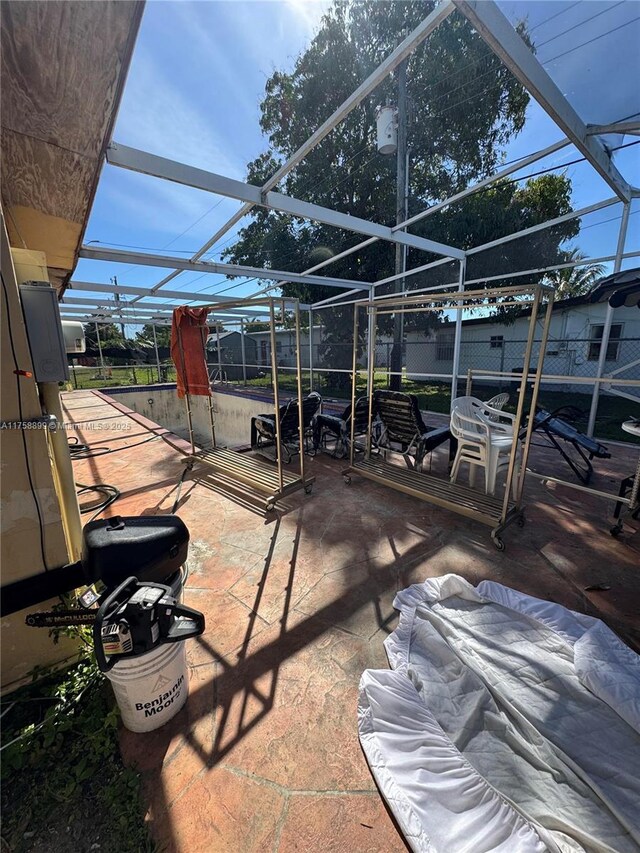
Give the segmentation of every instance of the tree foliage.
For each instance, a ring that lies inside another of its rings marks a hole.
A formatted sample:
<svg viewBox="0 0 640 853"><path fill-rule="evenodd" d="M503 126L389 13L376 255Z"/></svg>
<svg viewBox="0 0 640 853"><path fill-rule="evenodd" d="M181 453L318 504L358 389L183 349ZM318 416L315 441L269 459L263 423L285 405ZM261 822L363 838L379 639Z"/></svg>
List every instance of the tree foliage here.
<svg viewBox="0 0 640 853"><path fill-rule="evenodd" d="M409 216L495 172L504 158L505 145L523 128L529 96L462 16L453 14L409 57L407 71L409 110ZM265 96L260 105L262 129L269 148L246 167L250 184L262 185L435 6L431 1L334 0L310 46L298 57L290 74L276 69L266 83ZM392 74L289 173L278 187L287 194L379 223L396 223L396 158L376 152L375 106L396 100L397 81ZM410 232L461 248L470 248L570 210L570 182L564 176L546 176L529 180L524 186L508 180L414 224ZM240 231L238 241L224 253L231 262L300 272L363 241L364 237L262 208L253 208L249 224ZM323 274L372 282L394 273L395 251L392 243L380 241L323 269ZM573 232L574 222L551 233L544 232L526 248L532 267L539 266L541 248L550 264L558 260L559 243ZM312 303L336 294L336 289L290 284L283 287L284 293ZM332 336L347 340L351 326L351 312L333 312ZM434 261L438 256L412 249L407 252L407 269ZM507 243L501 251L503 264L515 255L522 263L523 247ZM418 287L438 281L435 273L427 280L419 274L407 279L407 287ZM456 263L441 269L448 282L457 278ZM527 40L524 24L519 31ZM418 315L408 315L413 325Z"/></svg>
<svg viewBox="0 0 640 853"><path fill-rule="evenodd" d="M605 275L606 269L605 265L592 263L581 266L555 270L544 275L544 281L554 285L557 298L566 298L583 295L590 292L601 278ZM575 262L586 259L584 253L577 249L566 252L564 263Z"/></svg>
<svg viewBox="0 0 640 853"><path fill-rule="evenodd" d="M128 341L122 334L120 327L115 324L101 324L99 326L99 331L100 343L102 347L125 349L128 345ZM84 329L87 348L93 350L98 350L98 344L95 323L85 323Z"/></svg>
<svg viewBox="0 0 640 853"><path fill-rule="evenodd" d="M154 347L154 328L152 324L145 324L140 331L136 332L135 341L136 345L142 347ZM170 347L170 335L171 331L170 326L155 326L156 339L158 347Z"/></svg>

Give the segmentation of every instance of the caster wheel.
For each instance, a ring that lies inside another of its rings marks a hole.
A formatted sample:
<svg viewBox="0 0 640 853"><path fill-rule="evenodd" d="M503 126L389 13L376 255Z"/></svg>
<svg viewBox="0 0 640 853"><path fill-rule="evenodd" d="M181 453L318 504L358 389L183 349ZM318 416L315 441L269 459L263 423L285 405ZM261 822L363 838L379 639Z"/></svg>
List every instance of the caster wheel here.
<svg viewBox="0 0 640 853"><path fill-rule="evenodd" d="M614 537L617 537L622 531L622 526L620 525L616 525L610 529L610 535Z"/></svg>
<svg viewBox="0 0 640 853"><path fill-rule="evenodd" d="M351 477L347 477L349 476L343 478L344 480L345 485L349 486L350 484L351 486Z"/></svg>
<svg viewBox="0 0 640 853"><path fill-rule="evenodd" d="M275 507L275 503L271 502L269 502L266 506L265 508L266 512L270 512L274 511Z"/></svg>
<svg viewBox="0 0 640 853"><path fill-rule="evenodd" d="M503 552L505 549L505 545L502 539L496 538L492 540L495 547L498 551Z"/></svg>
<svg viewBox="0 0 640 853"><path fill-rule="evenodd" d="M517 525L522 529L525 525L526 521L525 517L522 515L518 517L517 521Z"/></svg>
<svg viewBox="0 0 640 853"><path fill-rule="evenodd" d="M311 494L313 486L311 485L307 485L309 486L305 486L304 490L307 495Z"/></svg>

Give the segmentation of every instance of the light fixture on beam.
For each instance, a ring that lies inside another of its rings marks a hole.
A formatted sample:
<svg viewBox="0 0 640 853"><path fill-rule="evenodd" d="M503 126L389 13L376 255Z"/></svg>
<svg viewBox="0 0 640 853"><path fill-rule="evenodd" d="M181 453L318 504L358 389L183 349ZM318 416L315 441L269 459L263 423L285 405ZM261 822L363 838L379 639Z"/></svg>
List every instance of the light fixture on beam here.
<svg viewBox="0 0 640 853"><path fill-rule="evenodd" d="M376 111L377 147L380 154L387 155L395 154L397 150L398 130L398 112L396 107L390 104L383 106L377 106Z"/></svg>

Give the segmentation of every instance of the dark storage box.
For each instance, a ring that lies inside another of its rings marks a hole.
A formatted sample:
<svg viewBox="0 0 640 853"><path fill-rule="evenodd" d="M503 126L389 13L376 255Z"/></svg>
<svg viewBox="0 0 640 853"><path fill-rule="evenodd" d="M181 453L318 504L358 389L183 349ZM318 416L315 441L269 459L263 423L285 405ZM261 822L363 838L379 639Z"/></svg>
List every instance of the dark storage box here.
<svg viewBox="0 0 640 853"><path fill-rule="evenodd" d="M100 580L108 587L115 587L132 575L140 581L162 582L186 562L188 552L189 532L183 521L175 515L133 517L120 516L89 522L83 529L82 565L88 584Z"/></svg>

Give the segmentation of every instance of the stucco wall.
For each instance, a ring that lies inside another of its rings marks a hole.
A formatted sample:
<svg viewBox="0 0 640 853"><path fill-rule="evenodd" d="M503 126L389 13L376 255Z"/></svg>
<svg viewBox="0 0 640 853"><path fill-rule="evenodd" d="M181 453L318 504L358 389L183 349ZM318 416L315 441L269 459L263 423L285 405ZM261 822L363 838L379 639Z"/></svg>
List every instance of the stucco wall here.
<svg viewBox="0 0 640 853"><path fill-rule="evenodd" d="M45 571L40 542L40 525L36 500L42 517L44 546L47 568L55 568L68 562L58 500L54 486L45 433L40 430L3 429L0 433L0 561L2 586L31 576L37 584L37 577ZM6 422L30 419L42 415L35 380L27 376L16 377L14 369L33 372L18 292L18 282L49 279L44 253L19 250L15 267L12 260L3 220L0 224L2 243L2 305L0 418ZM24 624L26 613L37 608L30 608L2 619L0 631L2 679L2 690L17 686L36 664L44 666L60 662L75 652L75 644L63 639L55 646L46 631L30 628ZM54 600L38 605L37 609L48 609ZM32 493L29 474L35 489Z"/></svg>
<svg viewBox="0 0 640 853"><path fill-rule="evenodd" d="M179 399L174 386L167 386L160 389L156 387L140 390L118 389L110 389L106 392L138 413L152 420L183 438L188 439L188 433L185 402ZM269 402L238 394L214 392L213 397L214 418L217 443L231 447L246 445L250 443L250 418L261 413L272 411L273 407ZM192 416L196 443L202 446L209 446L211 442L209 411L207 397L192 397Z"/></svg>
<svg viewBox="0 0 640 853"><path fill-rule="evenodd" d="M598 362L589 358L589 339L592 333L592 325L603 325L606 313L606 304L574 306L575 307L553 313L544 365L545 374L587 377L596 375ZM460 374L464 376L469 368L508 372L521 368L530 318L521 318L509 325L499 323L463 324L460 357ZM452 359L444 347L438 346L436 333L428 338L418 333L411 333L407 335L406 358L408 377L420 380L419 373L450 374L452 369ZM640 357L640 339L640 322L640 310L622 307L615 310L613 324L622 324L622 341L618 347L616 361L606 361L605 372L612 371ZM635 366L619 375L625 379L640 379L640 365ZM590 390L592 386L567 383L564 388L571 391ZM503 337L502 347L491 347L490 340L493 335ZM540 354L540 345L536 343L533 350L532 365L536 364ZM538 319L535 338L540 339L543 324Z"/></svg>

